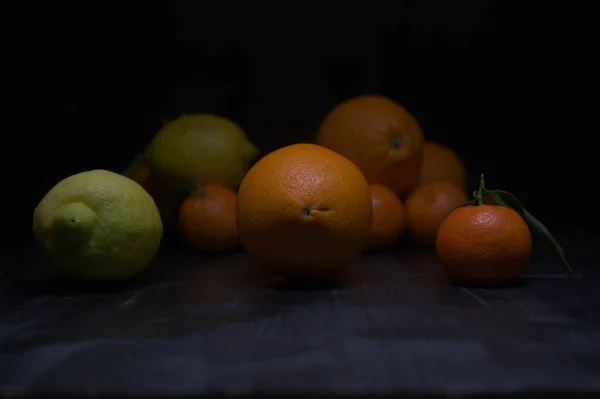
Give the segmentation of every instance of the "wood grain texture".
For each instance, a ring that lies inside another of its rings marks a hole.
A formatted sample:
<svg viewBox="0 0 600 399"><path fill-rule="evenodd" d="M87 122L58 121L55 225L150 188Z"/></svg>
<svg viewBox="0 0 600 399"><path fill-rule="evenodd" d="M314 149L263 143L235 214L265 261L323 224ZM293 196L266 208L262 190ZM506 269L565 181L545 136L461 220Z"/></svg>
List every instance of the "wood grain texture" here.
<svg viewBox="0 0 600 399"><path fill-rule="evenodd" d="M76 290L60 282L33 254L4 263L4 272L0 279L0 393L7 396L35 394L78 395L168 395L297 393L434 395L568 393L569 397L600 392L600 323L597 316L600 306L599 273L574 259L579 274L567 279L554 262L539 256L522 280L513 286L493 289L469 289L452 286L441 273L431 252L399 250L387 253L365 254L335 285L318 287L293 287L254 268L242 253L210 258L164 249L148 272L135 281L110 289ZM593 260L587 246L578 253L589 262Z"/></svg>

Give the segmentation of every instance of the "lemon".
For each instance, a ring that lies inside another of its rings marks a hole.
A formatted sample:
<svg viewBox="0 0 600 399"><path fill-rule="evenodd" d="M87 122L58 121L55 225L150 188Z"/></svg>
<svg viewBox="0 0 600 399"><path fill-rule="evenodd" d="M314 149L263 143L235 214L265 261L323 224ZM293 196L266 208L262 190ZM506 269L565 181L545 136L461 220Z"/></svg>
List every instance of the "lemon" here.
<svg viewBox="0 0 600 399"><path fill-rule="evenodd" d="M163 228L159 212L151 196L136 182L124 176L105 170L93 170L76 174L66 178L54 186L42 199L34 211L33 230L36 242L43 256L50 265L60 272L78 279L93 281L114 281L134 276L145 268L154 257L161 242Z"/></svg>
<svg viewBox="0 0 600 399"><path fill-rule="evenodd" d="M154 176L162 186L176 190L190 190L194 188L197 179L201 185L216 184L236 189L245 175L251 163L258 156L259 151L248 139L247 135L240 126L229 120L218 116L207 114L192 114L182 116L166 124L159 130L146 152Z"/></svg>

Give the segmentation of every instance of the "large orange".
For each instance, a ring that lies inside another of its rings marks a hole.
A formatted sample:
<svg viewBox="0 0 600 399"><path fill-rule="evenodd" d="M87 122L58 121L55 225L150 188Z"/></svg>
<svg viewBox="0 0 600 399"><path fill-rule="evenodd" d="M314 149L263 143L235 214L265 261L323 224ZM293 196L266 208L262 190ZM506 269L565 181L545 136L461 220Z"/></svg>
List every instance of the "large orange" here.
<svg viewBox="0 0 600 399"><path fill-rule="evenodd" d="M378 249L392 246L397 242L400 235L404 230L406 223L406 215L405 208L402 202L393 191L386 187L378 184L370 185L373 209L373 219L371 235L367 247L370 249Z"/></svg>
<svg viewBox="0 0 600 399"><path fill-rule="evenodd" d="M464 164L460 157L450 148L444 145L430 141L425 141L423 149L423 155L418 182L419 185L435 181L444 181L452 183L461 188L466 192L467 190L467 183L466 172Z"/></svg>
<svg viewBox="0 0 600 399"><path fill-rule="evenodd" d="M349 265L365 247L371 230L372 216L371 196L367 182L358 168L346 158L326 148L312 144L294 144L270 153L253 166L244 178L238 191L237 218L238 233L243 244L249 254L254 260L277 274L290 277L325 276Z"/></svg>
<svg viewBox="0 0 600 399"><path fill-rule="evenodd" d="M457 208L448 215L439 228L436 241L436 250L439 261L446 274L455 282L459 284L491 285L505 283L515 279L529 263L532 249L532 240L528 226L518 213L509 208L495 205L477 205Z"/></svg>
<svg viewBox="0 0 600 399"><path fill-rule="evenodd" d="M407 214L408 228L411 238L417 242L426 245L434 246L438 229L445 217L457 206L467 202L468 198L464 192L452 183L444 182L431 182L418 187L410 193L405 203Z"/></svg>
<svg viewBox="0 0 600 399"><path fill-rule="evenodd" d="M378 183L388 187L401 196L418 180L423 144L423 134L419 123L404 107L385 97L376 95L363 95L344 101L332 109L321 124L317 139L317 144L327 147L347 157L359 167L369 183Z"/></svg>

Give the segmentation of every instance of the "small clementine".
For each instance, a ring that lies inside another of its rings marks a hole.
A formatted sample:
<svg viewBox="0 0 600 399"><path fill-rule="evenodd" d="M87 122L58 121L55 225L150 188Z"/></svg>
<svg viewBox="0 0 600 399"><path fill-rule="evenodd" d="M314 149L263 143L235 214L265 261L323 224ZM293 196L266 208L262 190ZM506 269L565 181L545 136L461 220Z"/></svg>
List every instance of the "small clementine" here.
<svg viewBox="0 0 600 399"><path fill-rule="evenodd" d="M206 185L203 187L199 187L196 193L186 198L181 205L179 219L180 227L190 247L196 250L213 251L226 251L234 249L240 244L236 226L236 193L229 188L216 185Z"/></svg>
<svg viewBox="0 0 600 399"><path fill-rule="evenodd" d="M454 184L466 192L467 188L466 170L463 162L457 154L450 148L439 143L429 141L425 141L423 149L423 156L420 170L420 174L417 185L421 185L427 183L435 181L446 181Z"/></svg>
<svg viewBox="0 0 600 399"><path fill-rule="evenodd" d="M378 183L388 187L401 197L418 179L422 154L423 138L422 130L418 122L404 107L385 97L376 95L362 95L342 102L332 109L321 124L317 138L317 144L331 149L347 157L359 167L369 183Z"/></svg>
<svg viewBox="0 0 600 399"><path fill-rule="evenodd" d="M144 154L142 153L136 155L136 156L127 167L123 173L124 176L126 176L135 181L145 189L148 191L151 183L150 181L151 171L146 158Z"/></svg>
<svg viewBox="0 0 600 399"><path fill-rule="evenodd" d="M135 173L131 178L148 191L149 188L151 183L150 180L150 168L146 165L145 165L135 172Z"/></svg>
<svg viewBox="0 0 600 399"><path fill-rule="evenodd" d="M448 182L430 182L418 187L410 193L405 203L407 214L408 230L412 239L419 243L426 245L434 246L438 229L445 217L457 206L467 201L468 199L465 193L459 188L453 184Z"/></svg>
<svg viewBox="0 0 600 399"><path fill-rule="evenodd" d="M573 271L565 256L562 247L545 226L523 207L518 199L512 194L503 190L488 190L485 186L483 173L480 178L479 189L473 192L474 198L462 206L453 210L445 219L439 229L436 241L436 251L441 265L448 276L458 284L492 285L505 283L516 279L529 262L531 255L532 243L530 227L534 228L554 246L568 273L572 275ZM492 201L497 205L489 205Z"/></svg>
<svg viewBox="0 0 600 399"><path fill-rule="evenodd" d="M447 276L458 284L468 284L487 285L504 283L515 279L529 263L532 249L532 240L528 226L519 214L510 208L497 205L477 205L458 208L451 212L443 222L439 229L436 242L436 252L440 263Z"/></svg>
<svg viewBox="0 0 600 399"><path fill-rule="evenodd" d="M276 274L288 277L325 277L349 265L363 250L369 237L372 221L372 205L368 184L359 169L348 159L326 148L312 144L295 144L277 150L265 156L252 167L243 180L238 191L237 226L241 240L251 258Z"/></svg>
<svg viewBox="0 0 600 399"><path fill-rule="evenodd" d="M370 238L367 247L369 249L376 249L388 247L394 245L405 228L406 220L406 216L404 206L402 202L393 191L386 187L378 184L373 184L369 186L372 198L373 214L373 220Z"/></svg>

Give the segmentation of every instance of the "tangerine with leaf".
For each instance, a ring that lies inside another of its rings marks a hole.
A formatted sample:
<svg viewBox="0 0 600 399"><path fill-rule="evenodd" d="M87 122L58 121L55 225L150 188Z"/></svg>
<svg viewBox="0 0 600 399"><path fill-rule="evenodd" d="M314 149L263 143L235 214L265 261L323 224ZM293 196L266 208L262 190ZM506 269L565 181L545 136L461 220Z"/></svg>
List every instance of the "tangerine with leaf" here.
<svg viewBox="0 0 600 399"><path fill-rule="evenodd" d="M529 213L511 193L501 190L489 190L485 188L483 175L482 174L479 189L474 192L474 198L450 212L439 228L436 240L436 251L439 262L447 276L457 284L484 286L504 284L515 280L529 264L532 251L532 240L530 228L538 231L554 245L568 272L572 273L571 267L566 260L562 248L543 224ZM489 204L492 200L495 204Z"/></svg>

